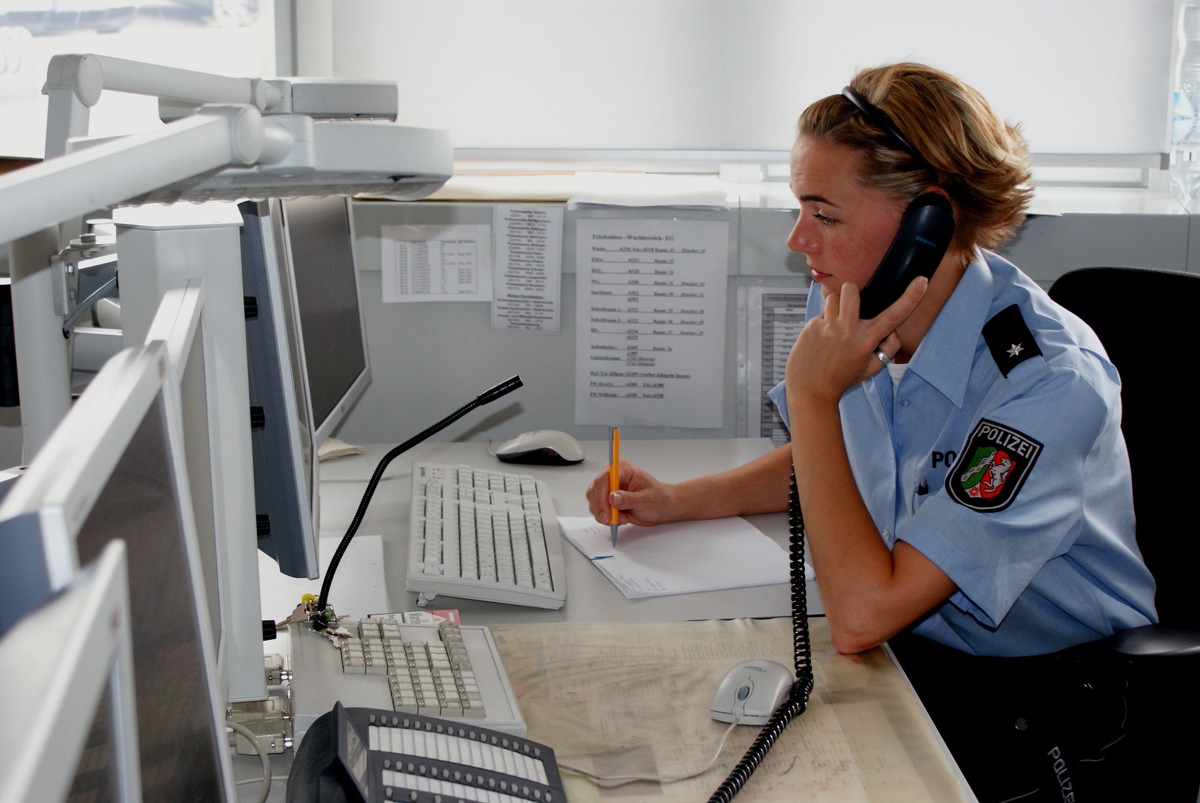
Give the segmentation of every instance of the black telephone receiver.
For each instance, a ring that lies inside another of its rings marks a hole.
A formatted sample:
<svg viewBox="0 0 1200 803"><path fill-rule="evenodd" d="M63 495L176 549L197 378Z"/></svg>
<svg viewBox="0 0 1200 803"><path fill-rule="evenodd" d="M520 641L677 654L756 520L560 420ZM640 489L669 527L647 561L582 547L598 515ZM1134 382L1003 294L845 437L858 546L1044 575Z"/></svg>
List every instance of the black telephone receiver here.
<svg viewBox="0 0 1200 803"><path fill-rule="evenodd" d="M879 266L860 294L860 319L874 318L899 298L911 282L919 275L931 277L949 246L954 232L954 219L949 201L942 194L927 192L916 197L905 210L898 232Z"/></svg>

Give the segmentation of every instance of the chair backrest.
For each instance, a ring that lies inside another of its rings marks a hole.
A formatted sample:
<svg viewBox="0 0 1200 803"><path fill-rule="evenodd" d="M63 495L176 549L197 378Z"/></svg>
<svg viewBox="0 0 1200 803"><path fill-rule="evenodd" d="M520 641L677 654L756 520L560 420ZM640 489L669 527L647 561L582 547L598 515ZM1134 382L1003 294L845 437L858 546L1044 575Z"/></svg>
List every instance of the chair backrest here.
<svg viewBox="0 0 1200 803"><path fill-rule="evenodd" d="M1188 389L1196 379L1189 377L1198 348L1197 323L1200 318L1200 274L1122 267L1099 267L1074 270L1055 281L1048 294L1091 326L1103 344L1122 379L1123 429L1130 456L1138 544L1158 586L1156 602L1162 623L1200 625L1200 607L1193 589L1200 566L1200 543L1195 516L1200 509L1200 461L1192 462L1192 446L1200 444L1200 405Z"/></svg>

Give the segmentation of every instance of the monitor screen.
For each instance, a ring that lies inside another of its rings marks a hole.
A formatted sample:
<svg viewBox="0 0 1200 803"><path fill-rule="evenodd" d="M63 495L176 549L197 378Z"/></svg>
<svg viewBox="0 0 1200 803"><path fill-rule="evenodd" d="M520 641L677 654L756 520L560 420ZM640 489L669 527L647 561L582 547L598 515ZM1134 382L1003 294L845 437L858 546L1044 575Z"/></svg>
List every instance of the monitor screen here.
<svg viewBox="0 0 1200 803"><path fill-rule="evenodd" d="M61 592L18 621L0 641L0 663L7 686L20 693L9 695L0 724L0 750L5 757L5 769L0 774L0 800L76 801L141 799L137 744L126 550L122 541L108 543L100 557L87 566Z"/></svg>
<svg viewBox="0 0 1200 803"><path fill-rule="evenodd" d="M243 288L246 299L246 343L251 415L251 435L258 548L274 559L283 573L294 577L315 579L319 573L317 546L318 501L314 433L303 370L298 320L290 278L276 240L270 204L260 201L247 201L238 205L244 221L241 233Z"/></svg>
<svg viewBox="0 0 1200 803"><path fill-rule="evenodd" d="M189 491L184 482L178 399L169 380L164 346L160 343L124 351L109 361L76 402L0 507L0 527L12 520L36 521L41 533L50 588L63 588L82 566L96 560L108 544L121 539L127 548L137 727L143 791L147 798L220 800L232 797L231 771L223 722L223 702L218 696L211 636Z"/></svg>
<svg viewBox="0 0 1200 803"><path fill-rule="evenodd" d="M364 391L370 379L368 355L360 306L353 243L354 238L349 199L338 195L316 198L305 197L286 199L278 202L282 212L277 218L286 263L289 267L297 306L301 341L300 350L311 407L315 444L319 446L335 430Z"/></svg>
<svg viewBox="0 0 1200 803"><path fill-rule="evenodd" d="M196 522L196 538L212 630L212 643L221 653L222 615L221 562L223 546L217 534L217 500L212 479L212 453L209 443L209 394L205 366L203 319L203 291L198 285L185 289L167 291L151 325L145 341L152 342L161 340L167 347L167 364L179 385L180 425L184 443L187 488L192 498L192 513Z"/></svg>
<svg viewBox="0 0 1200 803"><path fill-rule="evenodd" d="M370 374L358 293L349 202L344 196L247 202L238 205L244 220L242 231L243 288L247 298L246 336L252 417L252 439L259 548L275 559L283 573L296 577L318 577L319 494L316 449L331 434L369 384Z"/></svg>
<svg viewBox="0 0 1200 803"><path fill-rule="evenodd" d="M230 702L261 699L266 695L263 661L263 638L260 589L258 582L258 546L250 535L249 508L239 507L229 483L239 474L228 469L229 455L245 455L251 441L245 429L236 429L240 449L222 441L222 432L229 432L230 402L219 389L229 367L215 356L219 352L216 331L210 284L194 278L165 292L147 331L146 344L162 341L166 348L168 366L179 392L185 461L216 658L218 686L222 699Z"/></svg>

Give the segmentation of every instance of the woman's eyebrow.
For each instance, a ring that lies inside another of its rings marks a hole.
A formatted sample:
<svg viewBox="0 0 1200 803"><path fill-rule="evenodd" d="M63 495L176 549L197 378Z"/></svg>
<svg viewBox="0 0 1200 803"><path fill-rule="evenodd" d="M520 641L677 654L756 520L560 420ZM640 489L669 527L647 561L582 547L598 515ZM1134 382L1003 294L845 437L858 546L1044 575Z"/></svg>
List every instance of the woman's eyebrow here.
<svg viewBox="0 0 1200 803"><path fill-rule="evenodd" d="M823 196L815 194L807 194L805 195L797 196L801 202L815 202L825 204L836 207L839 205Z"/></svg>

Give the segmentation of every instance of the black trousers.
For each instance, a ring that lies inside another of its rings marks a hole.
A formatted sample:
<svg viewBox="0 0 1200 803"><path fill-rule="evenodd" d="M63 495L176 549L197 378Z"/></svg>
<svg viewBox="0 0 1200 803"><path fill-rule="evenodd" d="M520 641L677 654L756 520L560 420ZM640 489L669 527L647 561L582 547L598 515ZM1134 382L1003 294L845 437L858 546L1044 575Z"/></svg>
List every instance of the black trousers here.
<svg viewBox="0 0 1200 803"><path fill-rule="evenodd" d="M1101 649L1085 646L1050 655L1021 658L975 657L906 633L888 642L977 797L986 803L1005 801L1102 801L1147 800L1196 802L1199 755L1197 751L1194 687L1200 682L1193 663L1189 671L1162 674L1162 663L1148 672ZM1178 715L1190 709L1193 715L1189 722Z"/></svg>

